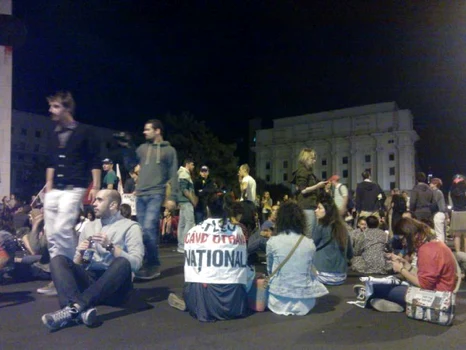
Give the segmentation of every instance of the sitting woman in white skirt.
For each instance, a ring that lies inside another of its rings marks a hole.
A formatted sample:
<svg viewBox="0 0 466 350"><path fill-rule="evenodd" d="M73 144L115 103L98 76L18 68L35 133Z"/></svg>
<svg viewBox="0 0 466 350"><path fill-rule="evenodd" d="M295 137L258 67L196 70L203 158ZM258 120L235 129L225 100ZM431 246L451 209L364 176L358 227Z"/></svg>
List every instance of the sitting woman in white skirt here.
<svg viewBox="0 0 466 350"><path fill-rule="evenodd" d="M296 203L288 202L280 206L277 214L275 235L268 240L266 249L267 255L267 268L269 275L273 274L269 283L269 292L268 307L273 313L284 315L305 315L312 310L318 298L329 293L323 284L318 281L312 271L313 262L316 249L313 240L304 236L306 224L304 213ZM282 263L290 256L288 260L283 264Z"/></svg>

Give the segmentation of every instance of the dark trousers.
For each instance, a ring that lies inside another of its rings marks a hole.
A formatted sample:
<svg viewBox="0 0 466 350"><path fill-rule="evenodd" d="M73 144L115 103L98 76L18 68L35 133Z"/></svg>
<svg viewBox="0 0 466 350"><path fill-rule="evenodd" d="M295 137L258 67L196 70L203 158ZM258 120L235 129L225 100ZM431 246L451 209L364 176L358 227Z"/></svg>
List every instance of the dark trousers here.
<svg viewBox="0 0 466 350"><path fill-rule="evenodd" d="M377 298L383 299L394 302L400 305L405 308L406 306L406 302L405 297L407 292L408 286L402 285L378 284L374 284L373 289L373 293L370 299Z"/></svg>
<svg viewBox="0 0 466 350"><path fill-rule="evenodd" d="M50 268L53 281L58 293L60 308L73 304L78 304L82 310L101 304L116 306L120 305L125 302L129 293L133 288L131 271L131 267L129 261L122 257L115 258L110 265L107 270L86 270L83 265L77 265L70 259L62 255L58 255L51 260L50 264Z"/></svg>

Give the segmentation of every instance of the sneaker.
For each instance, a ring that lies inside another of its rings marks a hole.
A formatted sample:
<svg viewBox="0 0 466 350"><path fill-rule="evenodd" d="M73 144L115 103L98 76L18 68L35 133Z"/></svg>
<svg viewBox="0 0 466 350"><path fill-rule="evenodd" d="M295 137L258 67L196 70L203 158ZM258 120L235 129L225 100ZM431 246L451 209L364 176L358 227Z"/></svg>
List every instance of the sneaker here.
<svg viewBox="0 0 466 350"><path fill-rule="evenodd" d="M53 281L42 287L37 289L37 293L46 295L51 296L55 296L57 295L57 291L54 285Z"/></svg>
<svg viewBox="0 0 466 350"><path fill-rule="evenodd" d="M156 278L160 276L161 274L159 268L159 266L147 266L149 267L142 268L137 272L135 274L135 278L142 280L151 280Z"/></svg>
<svg viewBox="0 0 466 350"><path fill-rule="evenodd" d="M173 293L170 293L168 299L168 304L172 307L177 309L181 311L186 311L186 305L184 300Z"/></svg>
<svg viewBox="0 0 466 350"><path fill-rule="evenodd" d="M56 330L64 327L70 323L70 322L75 320L79 315L79 311L74 307L67 306L62 309L52 313L45 314L42 316L42 320L43 324L51 330Z"/></svg>
<svg viewBox="0 0 466 350"><path fill-rule="evenodd" d="M353 290L356 295L356 299L359 300L364 301L366 298L365 289L365 285L358 284L353 286Z"/></svg>
<svg viewBox="0 0 466 350"><path fill-rule="evenodd" d="M404 308L400 305L394 302L393 302L383 299L382 299L375 298L370 300L370 303L372 307L376 310L380 312L395 312L399 313L404 311Z"/></svg>
<svg viewBox="0 0 466 350"><path fill-rule="evenodd" d="M91 326L95 324L97 319L97 312L96 308L90 308L84 311L79 314L79 321L81 321L84 325L89 326Z"/></svg>

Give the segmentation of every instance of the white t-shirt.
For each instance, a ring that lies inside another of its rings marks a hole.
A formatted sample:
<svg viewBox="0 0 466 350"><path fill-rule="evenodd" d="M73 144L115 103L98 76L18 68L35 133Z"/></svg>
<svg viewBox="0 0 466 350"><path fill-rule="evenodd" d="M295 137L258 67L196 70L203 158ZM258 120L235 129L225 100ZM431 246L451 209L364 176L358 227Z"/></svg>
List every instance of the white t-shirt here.
<svg viewBox="0 0 466 350"><path fill-rule="evenodd" d="M228 284L235 283L246 284L247 280L247 257L246 240L240 226L234 225L229 222L223 226L221 219L215 219L211 218L205 220L188 231L184 240L185 262L184 268L185 282L223 284Z"/></svg>
<svg viewBox="0 0 466 350"><path fill-rule="evenodd" d="M249 200L255 203L256 201L256 181L249 175L248 175L243 178L242 183L247 183L246 193L246 197L244 198L242 194L241 199L242 200Z"/></svg>
<svg viewBox="0 0 466 350"><path fill-rule="evenodd" d="M346 208L342 208L344 203L343 197L348 197L348 190L346 186L340 183L335 187L334 192L334 201L338 209L340 210Z"/></svg>

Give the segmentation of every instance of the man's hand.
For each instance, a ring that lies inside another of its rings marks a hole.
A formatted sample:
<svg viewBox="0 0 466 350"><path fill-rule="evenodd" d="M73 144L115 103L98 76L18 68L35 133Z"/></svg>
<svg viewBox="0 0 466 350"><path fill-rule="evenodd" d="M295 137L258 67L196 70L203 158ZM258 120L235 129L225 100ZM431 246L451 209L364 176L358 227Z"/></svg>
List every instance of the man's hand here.
<svg viewBox="0 0 466 350"><path fill-rule="evenodd" d="M101 232L92 236L92 238L95 242L100 244L104 248L110 244L111 242L108 238L106 234Z"/></svg>
<svg viewBox="0 0 466 350"><path fill-rule="evenodd" d="M78 245L77 250L80 251L84 251L89 248L89 239L88 241L87 239L83 241Z"/></svg>
<svg viewBox="0 0 466 350"><path fill-rule="evenodd" d="M99 189L92 189L89 192L88 199L92 204L95 201L98 190Z"/></svg>
<svg viewBox="0 0 466 350"><path fill-rule="evenodd" d="M272 236L272 230L270 229L265 229L261 231L260 230L260 235L264 237L269 238Z"/></svg>

